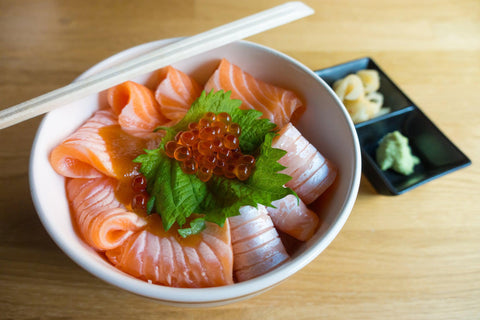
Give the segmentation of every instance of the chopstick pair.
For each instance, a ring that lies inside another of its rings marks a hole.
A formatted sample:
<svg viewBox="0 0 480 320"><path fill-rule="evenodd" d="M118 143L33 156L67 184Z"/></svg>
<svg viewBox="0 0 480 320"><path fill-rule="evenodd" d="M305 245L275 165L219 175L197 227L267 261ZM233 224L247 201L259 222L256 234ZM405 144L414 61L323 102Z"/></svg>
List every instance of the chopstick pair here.
<svg viewBox="0 0 480 320"><path fill-rule="evenodd" d="M50 92L6 109L0 111L0 130L50 111L69 102L109 88L136 76L161 68L187 58L247 37L310 15L314 13L313 9L300 2L288 2L286 3L196 35L181 40L130 60L109 69Z"/></svg>

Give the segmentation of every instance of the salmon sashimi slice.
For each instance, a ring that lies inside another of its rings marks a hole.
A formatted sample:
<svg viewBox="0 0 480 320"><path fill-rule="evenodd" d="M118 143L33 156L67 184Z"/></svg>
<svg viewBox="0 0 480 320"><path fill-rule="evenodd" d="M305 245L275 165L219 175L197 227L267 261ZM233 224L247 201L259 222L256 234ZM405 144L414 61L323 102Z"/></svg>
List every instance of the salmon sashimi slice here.
<svg viewBox="0 0 480 320"><path fill-rule="evenodd" d="M110 110L97 111L97 112L75 132L68 137L62 143L52 150L50 157L50 163L56 172L66 177L77 178L93 178L100 177L104 174L114 178L115 174L110 155L107 149L106 143L100 134L99 130L105 126L118 125L117 118Z"/></svg>
<svg viewBox="0 0 480 320"><path fill-rule="evenodd" d="M71 206L75 223L81 235L87 243L97 250L102 251L112 249L118 247L129 237L146 226L146 220L134 213L129 211L116 199L115 194L116 180L108 177L102 177L93 179L68 179L66 186L67 197Z"/></svg>
<svg viewBox="0 0 480 320"><path fill-rule="evenodd" d="M277 229L301 241L307 241L313 236L319 224L319 219L316 213L306 207L306 206L301 199L297 199L294 195L289 195L281 199L272 202L272 205L276 208L268 207L266 208L271 218L273 223Z"/></svg>
<svg viewBox="0 0 480 320"><path fill-rule="evenodd" d="M295 112L302 112L302 102L293 92L264 82L255 78L251 75L245 72L237 66L232 64L227 59L222 59L218 67L205 85L205 89L207 92L220 90L231 91L231 99L238 99L242 101L241 109L255 109L263 113L262 117L270 120L280 128L290 122Z"/></svg>
<svg viewBox="0 0 480 320"><path fill-rule="evenodd" d="M289 256L264 206L259 204L257 208L250 206L245 206L240 208L240 215L228 218L231 228L232 245L234 257L234 263L233 268L236 279L239 282L248 280L264 274L279 266L288 260Z"/></svg>
<svg viewBox="0 0 480 320"><path fill-rule="evenodd" d="M275 137L272 143L272 147L282 149L287 151L287 155L281 158L278 162L286 167L282 172L291 176L293 178L285 185L295 191L305 204L310 204L322 194L335 180L337 173L337 169L332 162L325 158L313 145L309 143L293 125L289 123L279 131L279 135Z"/></svg>
<svg viewBox="0 0 480 320"><path fill-rule="evenodd" d="M212 223L206 222L207 227L199 234L190 236L182 239L174 228L164 232L158 215L153 215L148 217L157 221L149 221L149 227L133 235L122 246L106 252L107 258L119 269L138 278L157 284L176 287L212 287L233 284L233 256L231 244L230 227L227 221L222 228Z"/></svg>
<svg viewBox="0 0 480 320"><path fill-rule="evenodd" d="M154 129L161 125L167 124L168 120L162 113L159 105L155 98L153 91L142 85L131 81L127 81L123 83L111 88L107 92L107 96L108 102L115 114L118 115L118 120L120 125L124 131L135 136L143 138L148 138L155 137L156 133L153 133Z"/></svg>
<svg viewBox="0 0 480 320"><path fill-rule="evenodd" d="M170 66L160 69L159 74L160 82L155 91L155 96L160 106L161 111L167 118L171 120L171 126L182 119L194 101L201 95L202 87L192 78L181 71Z"/></svg>

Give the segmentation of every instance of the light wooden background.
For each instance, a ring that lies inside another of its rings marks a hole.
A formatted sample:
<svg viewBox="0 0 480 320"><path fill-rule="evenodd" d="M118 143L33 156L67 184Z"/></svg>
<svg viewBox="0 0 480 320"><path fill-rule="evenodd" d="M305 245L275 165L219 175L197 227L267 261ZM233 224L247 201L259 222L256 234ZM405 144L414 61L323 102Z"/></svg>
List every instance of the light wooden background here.
<svg viewBox="0 0 480 320"><path fill-rule="evenodd" d="M117 289L95 278L72 262L51 240L37 218L29 193L28 176L29 153L40 118L31 120L0 132L0 319L317 319L480 319L480 171L480 0L328 0L320 1L306 0L316 11L315 15L261 34L248 39L287 53L314 70L364 56L371 56L472 161L473 165L429 183L398 197L381 196L376 193L366 179L362 178L358 199L347 223L333 243L316 259L297 274L268 292L247 301L213 309L183 309L168 307ZM0 0L0 108L4 108L67 84L92 65L121 50L152 40L194 34L281 3L274 0L245 0L241 1L199 0L104 1Z"/></svg>

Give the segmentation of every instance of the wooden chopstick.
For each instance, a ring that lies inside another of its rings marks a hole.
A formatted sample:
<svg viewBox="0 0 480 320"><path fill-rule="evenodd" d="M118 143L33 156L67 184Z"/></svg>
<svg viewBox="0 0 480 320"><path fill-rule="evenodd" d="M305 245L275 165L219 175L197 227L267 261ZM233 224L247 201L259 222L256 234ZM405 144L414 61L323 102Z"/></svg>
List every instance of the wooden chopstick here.
<svg viewBox="0 0 480 320"><path fill-rule="evenodd" d="M0 129L8 127L50 111L67 103L114 86L134 77L166 66L187 58L244 38L307 16L314 13L313 9L302 3L296 1L286 3L246 17L227 24L181 40L130 60L109 69L32 99L0 111Z"/></svg>

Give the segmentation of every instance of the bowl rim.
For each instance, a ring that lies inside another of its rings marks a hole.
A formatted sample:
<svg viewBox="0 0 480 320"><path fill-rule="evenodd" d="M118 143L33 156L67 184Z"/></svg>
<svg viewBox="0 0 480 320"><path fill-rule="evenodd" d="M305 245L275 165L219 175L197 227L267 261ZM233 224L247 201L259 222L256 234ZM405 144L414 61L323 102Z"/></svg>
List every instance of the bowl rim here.
<svg viewBox="0 0 480 320"><path fill-rule="evenodd" d="M49 113L43 118L38 128L32 145L29 163L29 180L31 196L36 210L41 222L53 240L64 253L77 264L98 278L112 285L138 295L159 300L169 304L183 306L187 305L196 306L209 306L220 305L245 299L265 291L287 279L304 267L318 256L333 240L341 230L348 218L353 208L359 189L361 173L361 157L360 146L354 125L342 104L328 85L311 70L297 60L269 47L245 40L236 41L248 46L267 51L288 61L317 80L330 94L344 113L354 146L354 158L352 164L358 170L353 170L354 174L350 180L346 199L338 215L324 234L316 243L302 253L302 259L294 259L296 263L287 263L266 274L250 280L226 286L203 288L178 288L151 284L123 273L107 270L96 262L85 258L64 242L54 229L42 207L35 191L36 183L33 173L39 135L49 118ZM121 51L97 63L82 73L75 81L91 75L120 58L170 43L181 38L170 38L144 43Z"/></svg>

